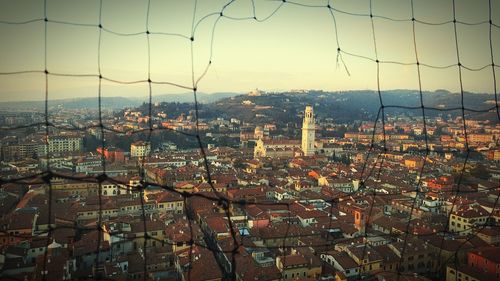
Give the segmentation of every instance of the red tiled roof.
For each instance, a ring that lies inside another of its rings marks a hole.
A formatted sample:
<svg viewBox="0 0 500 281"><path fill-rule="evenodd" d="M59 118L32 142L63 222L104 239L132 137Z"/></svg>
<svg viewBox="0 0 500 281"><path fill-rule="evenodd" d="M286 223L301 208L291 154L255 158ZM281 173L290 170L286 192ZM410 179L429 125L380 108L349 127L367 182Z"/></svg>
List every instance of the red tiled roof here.
<svg viewBox="0 0 500 281"><path fill-rule="evenodd" d="M308 262L302 255L297 255L288 255L284 257L283 256L280 260L282 264L285 268L295 266L307 266Z"/></svg>

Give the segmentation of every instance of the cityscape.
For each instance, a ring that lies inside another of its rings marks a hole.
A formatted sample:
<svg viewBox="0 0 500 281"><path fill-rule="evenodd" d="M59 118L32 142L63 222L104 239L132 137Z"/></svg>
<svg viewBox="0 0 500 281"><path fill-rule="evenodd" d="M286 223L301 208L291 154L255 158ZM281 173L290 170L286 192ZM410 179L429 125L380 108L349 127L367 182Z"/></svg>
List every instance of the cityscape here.
<svg viewBox="0 0 500 281"><path fill-rule="evenodd" d="M1 0L0 5L0 239L0 280L27 281L75 280L234 281L491 281L500 279L500 115L498 81L500 50L500 0L397 0L84 0Z"/></svg>
<svg viewBox="0 0 500 281"><path fill-rule="evenodd" d="M460 112L426 117L425 127L418 113L387 114L384 123L358 119L339 123L315 101L336 100L341 93L294 91L286 93L269 93L256 89L246 94L232 96L213 102L221 110L207 119L209 104L200 104L198 125L192 103L153 103L150 113L148 104L106 112L103 129L91 109L66 109L60 105L52 109L54 125L46 133L45 126L23 128L2 133L2 234L2 277L26 280L75 280L103 278L114 280L282 280L434 280L440 279L456 280L458 274L470 280L498 279L499 206L500 151L498 147L500 129L495 110L467 118L465 135ZM43 116L33 111L2 112L2 126L16 126L40 122ZM202 149L188 140L198 131L204 144ZM283 119L272 120L278 111L287 112ZM244 110L251 114L230 116ZM43 173L50 167L51 174Z"/></svg>

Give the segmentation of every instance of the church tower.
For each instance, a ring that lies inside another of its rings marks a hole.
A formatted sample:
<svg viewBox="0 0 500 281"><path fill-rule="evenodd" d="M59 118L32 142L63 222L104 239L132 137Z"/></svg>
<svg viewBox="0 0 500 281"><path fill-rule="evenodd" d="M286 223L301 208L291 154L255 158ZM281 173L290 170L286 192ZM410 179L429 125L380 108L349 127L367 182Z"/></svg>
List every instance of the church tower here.
<svg viewBox="0 0 500 281"><path fill-rule="evenodd" d="M315 150L314 146L315 138L315 124L313 110L312 106L306 106L304 116L302 128L302 142L301 147L303 152L305 156L310 156L314 155Z"/></svg>

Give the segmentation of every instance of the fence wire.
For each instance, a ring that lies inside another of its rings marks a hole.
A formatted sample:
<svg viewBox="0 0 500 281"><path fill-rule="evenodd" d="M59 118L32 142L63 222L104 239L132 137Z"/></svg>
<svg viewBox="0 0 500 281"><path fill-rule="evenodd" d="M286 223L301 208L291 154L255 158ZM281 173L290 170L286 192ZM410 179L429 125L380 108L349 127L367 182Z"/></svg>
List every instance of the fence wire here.
<svg viewBox="0 0 500 281"><path fill-rule="evenodd" d="M149 251L148 242L155 241L162 245L169 244L173 246L180 244L189 245L188 264L193 264L196 249L203 248L211 252L215 259L225 254L230 262L228 267L219 262L220 271L230 280L241 280L238 272L245 271L239 267L237 260L246 241L238 233L232 218L232 208L251 205L264 206L283 206L290 214L292 202L256 202L243 199L235 200L218 191L213 182L213 176L201 134L199 117L198 86L209 71L214 61L213 49L217 27L222 20L264 22L276 16L283 7L292 5L307 9L325 9L331 17L336 47L336 62L349 76L348 58L357 58L370 65L376 65L376 80L379 108L373 126L370 144L359 176L360 190L331 198L323 198L330 206L325 215L330 229L333 224L334 206L344 199L369 199L370 203L363 233L364 243L361 259L369 258L369 227L377 198L390 197L401 193L383 193L368 189L366 183L372 179L380 180L388 150L387 141L390 133L386 132L386 110L394 108L420 112L423 128L425 148L419 152L424 154L423 163L418 170L418 180L413 184L415 195L412 201L403 237L398 238L402 241L402 251L395 270L387 271L397 274L396 280L410 274L401 269L410 239L431 236L442 236L433 273L442 279L443 267L453 262L456 271L460 265L457 254L466 244L485 228L486 224L468 229L472 232L445 262L441 263L442 250L447 236L452 233L449 229L451 214L459 203L460 195L476 192L461 189L470 155L467 124L467 113L484 113L495 110L498 122L500 118L496 77L496 70L499 66L495 61L492 31L500 28L492 19L492 0L488 1L489 19L472 22L457 19L456 2L451 0L453 18L435 22L420 20L415 12L415 0L410 0L411 18L395 18L373 13L373 0L369 0L369 14L347 11L337 8L335 1L328 0L322 5L283 0L267 15L259 15L255 12L258 1L250 0L252 17L235 17L226 13L227 8L240 0L230 0L218 11L198 17L198 1L194 0L190 33L186 34L151 30L150 23L151 0L146 1L146 19L143 30L138 32L122 32L103 25L103 0L99 0L98 23L85 23L57 20L48 17L47 4L50 0L43 0L43 17L16 21L0 20L0 25L20 26L42 24L44 34L43 55L43 69L2 70L0 76L18 76L28 74L44 74L44 122L0 128L4 133L21 129L44 127L46 140L50 137L52 129L71 131L85 131L98 128L102 137L100 146L103 150L107 145L104 137L106 133L135 135L146 133L146 142L151 143L152 132L163 130L193 138L198 145L204 168L206 181L210 185L211 193L191 193L179 191L172 186L149 182L145 174L145 157L142 161L139 186L108 176L105 155L101 153L102 174L95 176L78 176L61 173L52 168L50 159L49 142L46 142L47 164L45 171L27 176L12 178L1 176L0 183L3 187L9 184L22 185L33 184L47 185L47 206L48 230L39 232L37 236L46 238L42 267L42 272L46 273L49 257L49 247L55 230L70 229L81 232L97 231L96 256L93 275L87 279L115 280L98 272L104 262L100 259L103 243L104 224L103 213L103 182L112 182L119 190L136 192L140 200L143 237L142 253L143 257L142 280L149 279L148 273ZM460 110L464 135L465 155L457 182L449 192L454 195L445 228L432 233L416 234L411 229L414 210L421 208L417 199L423 194L422 179L426 171L430 152L427 115L428 111L451 112ZM98 79L98 123L87 126L58 125L50 121L50 77L82 77ZM78 74L53 72L48 68L48 24L92 29L98 33L97 56L97 73ZM144 84L148 86L147 119L147 128L118 130L106 125L103 119L102 94L102 81L122 85ZM53 212L53 178L60 178L86 183L98 183L98 216L95 226L76 226L57 225ZM169 242L148 234L145 200L145 189L150 186L154 186L181 197L189 229L189 239L181 242ZM147 46L147 80L120 80L102 72L102 40L103 32L120 37L145 37ZM167 85L193 92L195 133L184 132L166 128L155 128L153 122L153 85ZM160 81L151 79L151 37L177 37L190 43L191 85L186 85L172 81ZM384 101L381 88L381 65L413 66L417 70L419 105L413 107L389 104ZM441 108L424 106L421 71L425 68L440 70L456 69L460 90L460 106L455 108ZM418 25L434 27L453 26L456 64L435 64L421 61L419 54L419 33L415 31ZM411 23L412 42L415 57L410 61L384 60L379 58L376 26L378 22ZM226 217L231 237L224 246L207 243L209 234L204 232L205 242L200 242L194 235L193 227L200 224L189 208L194 199L203 199L214 203L221 209ZM487 25L491 63L483 65L464 65L461 59L460 46L461 39L457 31L462 26L476 26ZM490 68L492 73L492 89L496 105L482 110L467 107L464 98L463 71L478 72ZM338 15L370 20L374 56L363 55L343 49L340 31L349 29L337 22ZM195 74L195 44L200 25L210 18L216 18L211 29L209 57L199 76ZM287 223L282 246L266 246L262 248L282 250L282 261L286 260L288 251L292 248L306 248L311 245L289 245L286 240L291 237L316 237L318 234L296 234L291 228L291 223ZM500 196L497 186L487 190L498 192L488 219L492 219ZM10 238L31 239L28 235L10 233L2 230L0 233ZM331 249L337 242L327 237L326 243L313 246ZM378 145L375 137L378 131L382 131L382 147ZM107 233L113 237L133 241L134 237L125 239L120 234ZM193 274L190 266L186 277L190 281ZM377 236L391 238L394 234L381 234ZM20 280L15 277L5 275L1 278ZM362 262L358 269L359 273L364 270ZM42 274L42 280L46 280L47 275ZM251 245L255 249L261 246ZM282 272L281 279L286 279Z"/></svg>

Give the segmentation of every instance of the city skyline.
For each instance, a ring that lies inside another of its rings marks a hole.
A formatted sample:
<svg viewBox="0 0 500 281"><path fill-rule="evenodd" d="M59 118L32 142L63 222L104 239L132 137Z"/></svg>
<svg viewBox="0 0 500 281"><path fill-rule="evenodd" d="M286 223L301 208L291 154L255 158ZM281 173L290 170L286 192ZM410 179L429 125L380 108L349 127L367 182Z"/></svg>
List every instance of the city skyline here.
<svg viewBox="0 0 500 281"><path fill-rule="evenodd" d="M148 65L146 28L150 31L151 80L166 81L184 86L189 89L166 85L152 84L152 94L187 93L193 87L191 71L191 35L194 25L193 58L194 77L196 81L203 73L212 53L212 62L205 76L200 79L197 90L201 92L246 92L257 87L271 91L283 91L291 89L319 89L327 91L377 89L376 63L367 59L376 59L370 16L370 1L297 1L293 2L269 1L233 1L223 12L223 18L219 13L226 2L200 1L188 1L170 2L150 1L149 18L147 14L148 1L136 2L121 2L105 0L102 7L101 72L104 77L121 81L147 80ZM47 0L47 68L50 73L83 75L94 74L90 77L78 77L49 75L49 99L81 97L97 97L98 89L97 75L99 35L99 1L70 3ZM380 89L418 89L418 78L413 40L412 26L411 17L411 1L372 1L372 7L378 60L414 64L410 65L380 63ZM43 0L37 3L15 1L0 3L0 33L5 43L0 46L1 73L31 70L44 71L44 11ZM475 25L457 23L457 32L461 63L466 67L482 70L472 71L462 68L463 91L486 93L494 93L490 54L488 1L455 1L457 21ZM417 22L415 32L419 61L423 64L447 68L437 69L421 65L422 90L446 89L455 92L460 92L453 23L433 25ZM45 96L45 76L42 72L28 74L0 75L0 101L44 100ZM414 1L415 19L428 23L438 23L453 20L453 1ZM101 96L147 97L149 92L147 83L126 85L103 81ZM492 1L492 46L494 58L500 57L499 23L500 5ZM337 25L337 33L328 6L329 3ZM37 21L24 24L7 24L31 20ZM257 19L267 21L259 22L253 20L254 6ZM337 47L342 49L342 57L338 57ZM176 33L169 35L154 34L158 32ZM302 7L301 3L321 7ZM72 22L78 25L68 25L61 22ZM352 56L347 53L356 54L367 58Z"/></svg>
<svg viewBox="0 0 500 281"><path fill-rule="evenodd" d="M305 95L292 93L267 94L254 91L248 94L230 97L203 106L202 110L211 114L199 120L192 104L168 102L97 112L84 107L68 108L61 106L52 108L53 124L48 131L41 125L46 116L28 111L1 111L0 152L2 171L0 235L0 277L30 280L75 280L108 278L114 280L298 280L356 280L381 279L397 281L398 276L410 276L418 281L454 280L459 276L473 280L494 280L498 274L499 227L500 220L498 179L500 175L500 127L496 113L488 109L476 110L465 117L458 111L427 112L424 121L418 112L394 111L381 122L373 119L377 106L376 95L360 93L350 100L343 94L328 95L318 92ZM485 95L474 95L473 105L487 103ZM396 94L398 100L417 100L405 94Z"/></svg>

